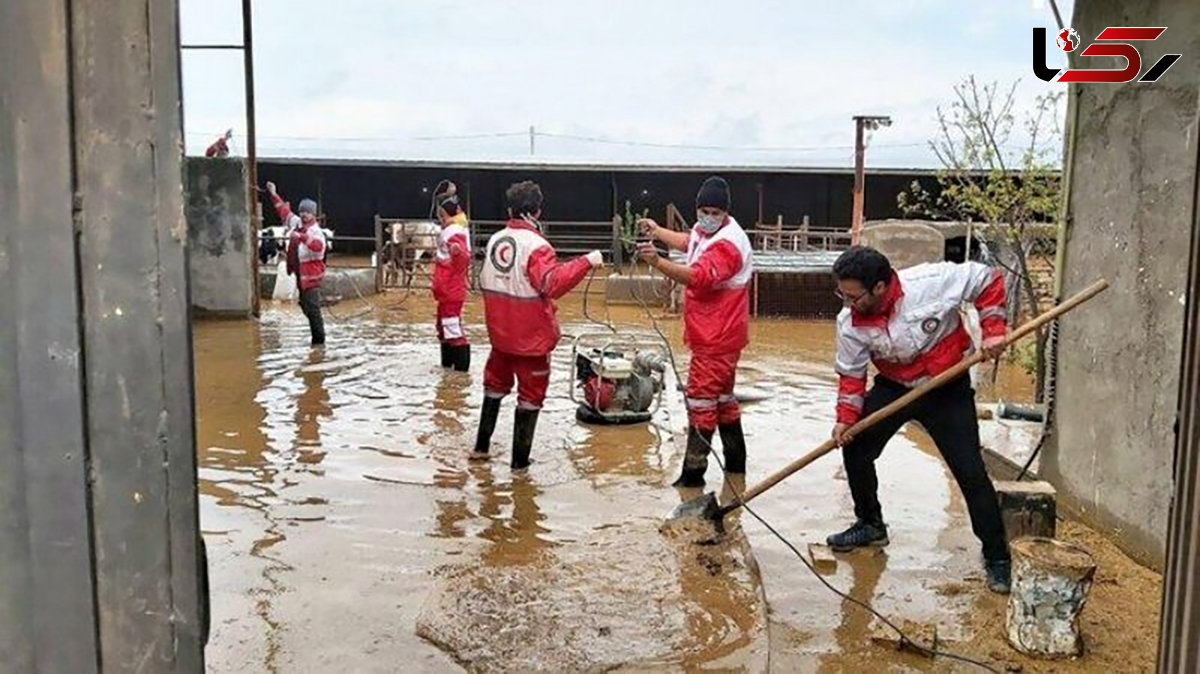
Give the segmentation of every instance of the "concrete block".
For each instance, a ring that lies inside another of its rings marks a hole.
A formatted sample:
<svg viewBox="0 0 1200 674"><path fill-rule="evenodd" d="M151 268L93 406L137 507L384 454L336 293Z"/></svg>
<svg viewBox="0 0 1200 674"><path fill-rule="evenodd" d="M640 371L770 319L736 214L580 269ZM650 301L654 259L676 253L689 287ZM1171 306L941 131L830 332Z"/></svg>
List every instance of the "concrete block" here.
<svg viewBox="0 0 1200 674"><path fill-rule="evenodd" d="M1044 481L997 481L995 486L1008 541L1027 536L1054 538L1056 529L1056 491L1052 485Z"/></svg>
<svg viewBox="0 0 1200 674"><path fill-rule="evenodd" d="M254 236L250 224L250 210L247 200L246 166L241 159L218 159L194 158L188 161L186 174L187 184L185 211L188 237L190 292L192 305L203 313L248 316L253 307L253 280Z"/></svg>
<svg viewBox="0 0 1200 674"><path fill-rule="evenodd" d="M1094 578L1096 567L1093 557L1084 549L1046 538L1022 538L1011 545L1013 558L1012 585L1006 612L1006 634L1011 645L1025 655L1046 659L1069 658L1081 655L1084 647L1080 616Z"/></svg>
<svg viewBox="0 0 1200 674"><path fill-rule="evenodd" d="M834 553L828 545L815 543L809 543L808 548L810 561L817 572L823 575L828 575L836 572L838 563Z"/></svg>

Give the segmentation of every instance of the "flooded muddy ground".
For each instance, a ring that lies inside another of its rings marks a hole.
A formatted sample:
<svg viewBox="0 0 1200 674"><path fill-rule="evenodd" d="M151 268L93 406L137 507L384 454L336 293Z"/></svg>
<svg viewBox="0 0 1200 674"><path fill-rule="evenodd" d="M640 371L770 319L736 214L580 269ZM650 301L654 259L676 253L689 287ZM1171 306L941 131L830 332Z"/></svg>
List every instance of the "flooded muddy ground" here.
<svg viewBox="0 0 1200 674"><path fill-rule="evenodd" d="M569 334L596 330L583 315L577 293L559 304L564 331L528 474L512 476L507 465L513 401L506 401L487 464L470 464L487 349L479 300L467 303L474 362L468 375L442 372L431 319L434 307L422 294L389 293L372 299L369 313L347 322L327 317L328 345L322 352L309 349L305 320L293 305L267 305L259 322L199 322L194 334L202 519L211 567L213 631L207 654L211 671L450 671L708 668L753 671L961 671L965 665L894 652L870 640L871 616L825 589L781 542L745 512L719 547L682 544L657 533L662 518L688 494L668 487L679 466L686 416L679 395L669 391L654 425L596 428L577 424L569 398ZM1002 644L1003 603L983 590L978 550L958 490L925 435L909 426L892 442L880 460L881 496L893 540L888 548L842 556L827 580L899 620L937 625L947 647L967 655L1033 666ZM739 390L763 399L744 407L751 484L824 440L830 429L834 396L832 323L758 320L739 370ZM1079 667L1120 661L1122 670L1152 668L1158 604L1157 575L1139 568L1093 533L1086 546L1104 546L1098 585L1084 616L1089 652ZM850 498L837 455L825 457L754 502L755 510L802 550L851 522ZM650 328L637 307L605 307L594 289L589 313L624 327ZM685 366L677 320L661 321ZM1023 379L1000 371L1005 390L1020 392ZM720 471L710 464L708 488L722 489ZM334 307L338 315L358 314L356 303ZM1123 629L1146 638L1120 644Z"/></svg>

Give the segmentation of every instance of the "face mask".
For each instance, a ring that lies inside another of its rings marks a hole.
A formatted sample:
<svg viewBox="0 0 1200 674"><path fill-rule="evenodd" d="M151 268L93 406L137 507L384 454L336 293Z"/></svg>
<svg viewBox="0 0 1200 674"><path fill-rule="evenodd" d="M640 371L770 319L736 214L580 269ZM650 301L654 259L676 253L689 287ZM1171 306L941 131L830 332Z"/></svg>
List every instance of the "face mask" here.
<svg viewBox="0 0 1200 674"><path fill-rule="evenodd" d="M724 217L720 215L707 215L701 214L698 219L698 226L700 230L707 234L715 233L720 227L724 221Z"/></svg>

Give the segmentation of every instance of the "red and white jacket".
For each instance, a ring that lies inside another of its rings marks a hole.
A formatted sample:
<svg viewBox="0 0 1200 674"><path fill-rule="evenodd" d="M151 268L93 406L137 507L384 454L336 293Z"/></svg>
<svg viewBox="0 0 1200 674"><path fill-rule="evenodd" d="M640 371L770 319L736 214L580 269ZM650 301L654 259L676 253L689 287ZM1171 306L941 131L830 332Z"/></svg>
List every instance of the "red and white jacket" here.
<svg viewBox="0 0 1200 674"><path fill-rule="evenodd" d="M1006 332L1005 288L1002 274L997 270L976 262L959 264L944 262L918 265L893 273L878 313L864 314L852 308L844 308L837 318L837 349L835 370L839 375L837 423L854 424L861 416L867 385L868 364L873 362L880 375L910 388L916 387L960 362L974 347L963 323L960 304L971 301L978 311L985 344L1003 338Z"/></svg>
<svg viewBox="0 0 1200 674"><path fill-rule="evenodd" d="M523 356L539 356L551 353L561 336L553 300L564 295L584 279L592 266L584 256L560 264L553 248L536 227L522 219L508 220L506 228L489 238L480 278L485 304L485 315L491 344L494 349L509 354Z"/></svg>
<svg viewBox="0 0 1200 674"><path fill-rule="evenodd" d="M292 212L289 204L276 194L270 197L280 219L289 235L287 251L287 272L298 276L300 290L306 290L320 286L325 274L326 266L324 260L326 249L326 239L324 231L316 220L306 226L298 215Z"/></svg>
<svg viewBox="0 0 1200 674"><path fill-rule="evenodd" d="M692 272L691 280L686 290L684 301L685 342L695 354L722 354L741 351L749 342L749 286L753 273L753 251L749 238L733 216L728 216L726 222L712 235L703 234L696 226L691 230L686 260Z"/></svg>
<svg viewBox="0 0 1200 674"><path fill-rule="evenodd" d="M442 228L439 234L432 283L432 290L435 300L439 302L465 302L468 292L468 273L471 261L470 237L465 214L459 213L451 224Z"/></svg>

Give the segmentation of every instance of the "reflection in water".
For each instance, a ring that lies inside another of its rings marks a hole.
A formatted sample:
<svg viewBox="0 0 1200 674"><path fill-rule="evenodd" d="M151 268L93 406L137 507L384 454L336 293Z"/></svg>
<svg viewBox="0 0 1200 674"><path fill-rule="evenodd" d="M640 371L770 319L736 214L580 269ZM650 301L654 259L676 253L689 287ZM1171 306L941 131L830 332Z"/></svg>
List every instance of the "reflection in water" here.
<svg viewBox="0 0 1200 674"><path fill-rule="evenodd" d="M468 389L471 383L470 375L454 372L443 372L436 389L433 405L434 410L433 421L436 428L442 433L461 434L466 430L462 420L467 408Z"/></svg>
<svg viewBox="0 0 1200 674"><path fill-rule="evenodd" d="M325 387L326 372L324 349L313 349L306 360L306 364L300 368L299 375L304 384L304 390L297 399L294 419L296 428L296 437L295 448L298 453L298 462L306 464L319 464L326 455L321 442L321 419L329 419L332 415L332 409L329 403L329 394Z"/></svg>
<svg viewBox="0 0 1200 674"><path fill-rule="evenodd" d="M489 465L471 466L471 473L476 482L481 501L479 514L491 521L479 536L493 544L484 551L482 562L486 566L509 566L527 564L543 561L543 554L552 544L545 536L550 532L544 525L545 518L539 509L536 500L542 492L527 476L518 475L513 477L511 483L496 483Z"/></svg>
<svg viewBox="0 0 1200 674"><path fill-rule="evenodd" d="M623 426L590 426L579 424L571 434L568 453L576 470L597 486L613 482L622 478L633 477L646 484L660 485L666 477L665 468L670 459L664 455L664 445L661 431L653 423L640 423Z"/></svg>
<svg viewBox="0 0 1200 674"><path fill-rule="evenodd" d="M735 498L739 498L746 491L746 479L744 474L733 474L725 473L722 488L719 498L720 504L730 504ZM728 515L726 521L732 523L737 521L741 518L742 509L738 510Z"/></svg>
<svg viewBox="0 0 1200 674"><path fill-rule="evenodd" d="M839 564L844 563L851 568L853 579L852 584L848 591L849 596L868 605L874 604L877 587L887 567L888 555L882 548L869 548L847 555L840 556ZM869 632L874 616L860 606L847 599L841 599L841 621L834 630L835 638L839 650L843 655L871 648L865 637ZM822 671L834 672L843 670L844 664L841 656L827 658L822 665Z"/></svg>

